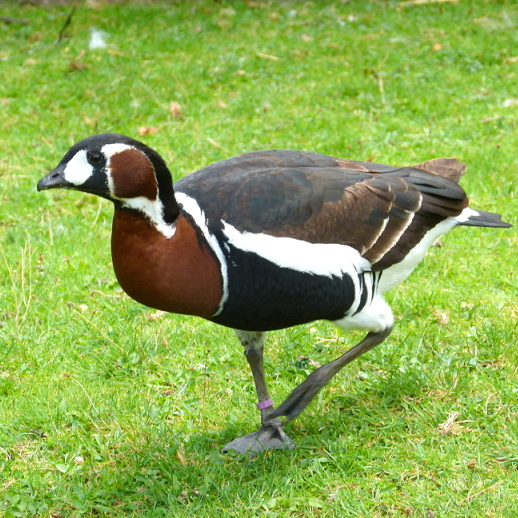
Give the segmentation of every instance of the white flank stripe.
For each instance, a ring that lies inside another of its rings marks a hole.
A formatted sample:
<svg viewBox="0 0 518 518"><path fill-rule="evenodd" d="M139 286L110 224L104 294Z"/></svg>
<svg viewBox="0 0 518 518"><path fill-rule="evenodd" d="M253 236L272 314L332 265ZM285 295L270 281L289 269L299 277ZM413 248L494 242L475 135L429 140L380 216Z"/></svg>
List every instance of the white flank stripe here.
<svg viewBox="0 0 518 518"><path fill-rule="evenodd" d="M361 301L361 289L359 276L371 271L371 263L365 259L353 248L345 245L335 244L316 244L287 237L277 237L264 234L245 232L241 233L235 227L223 221L225 233L232 245L246 252L251 252L281 267L305 273L333 278L341 278L348 275L354 286L354 301L348 311L349 315L355 313ZM372 282L372 276L365 275L365 282Z"/></svg>
<svg viewBox="0 0 518 518"><path fill-rule="evenodd" d="M180 192L176 192L175 197L177 201L182 207L184 211L190 215L202 233L207 242L215 254L220 264L220 270L222 278L222 288L223 294L218 309L213 316L219 315L223 309L224 304L228 298L228 284L227 263L218 241L215 236L210 233L207 224L207 220L205 215L196 201L196 200L184 193Z"/></svg>
<svg viewBox="0 0 518 518"><path fill-rule="evenodd" d="M246 252L252 252L279 266L306 273L330 277L341 277L347 274L357 282L358 274L371 269L370 262L361 257L358 251L351 247L338 244L317 244L286 237L277 237L264 234L245 232L241 233L234 227L224 221L224 231L232 245Z"/></svg>
<svg viewBox="0 0 518 518"><path fill-rule="evenodd" d="M65 180L77 186L82 185L89 177L93 175L94 169L88 162L86 156L86 150L81 150L75 154L73 158L69 161L64 171L64 176Z"/></svg>

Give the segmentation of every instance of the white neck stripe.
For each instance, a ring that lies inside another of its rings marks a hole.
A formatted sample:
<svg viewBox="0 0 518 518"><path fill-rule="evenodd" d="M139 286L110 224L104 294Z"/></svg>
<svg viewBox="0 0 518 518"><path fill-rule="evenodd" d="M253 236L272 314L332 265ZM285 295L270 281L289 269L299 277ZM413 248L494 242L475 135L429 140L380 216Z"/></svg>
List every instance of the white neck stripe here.
<svg viewBox="0 0 518 518"><path fill-rule="evenodd" d="M218 261L222 279L222 298L217 310L213 316L219 315L223 309L225 303L228 298L228 282L227 263L218 241L214 235L210 233L207 224L207 218L195 199L182 192L176 192L175 197L177 201L181 206L184 212L190 215L196 225L202 233L205 239L215 254Z"/></svg>

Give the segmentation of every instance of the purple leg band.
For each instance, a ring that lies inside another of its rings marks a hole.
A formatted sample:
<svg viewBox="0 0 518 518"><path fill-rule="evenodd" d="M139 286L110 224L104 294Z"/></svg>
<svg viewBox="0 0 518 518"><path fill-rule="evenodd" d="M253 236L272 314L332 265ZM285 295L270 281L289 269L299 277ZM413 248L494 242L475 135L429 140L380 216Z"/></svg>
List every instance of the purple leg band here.
<svg viewBox="0 0 518 518"><path fill-rule="evenodd" d="M273 401L272 399L268 399L258 403L257 408L260 410L262 410L270 407L274 405Z"/></svg>

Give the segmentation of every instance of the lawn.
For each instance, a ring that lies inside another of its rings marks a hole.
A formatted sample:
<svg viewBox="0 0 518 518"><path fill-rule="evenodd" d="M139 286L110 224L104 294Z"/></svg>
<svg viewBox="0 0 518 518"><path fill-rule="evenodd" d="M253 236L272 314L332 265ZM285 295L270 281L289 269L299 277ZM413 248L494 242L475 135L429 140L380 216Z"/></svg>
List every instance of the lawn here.
<svg viewBox="0 0 518 518"><path fill-rule="evenodd" d="M196 318L163 314L139 305L121 292L111 267L109 245L112 204L93 196L67 191L36 192L36 182L57 163L73 143L92 134L114 130L142 140L164 155L176 179L209 163L254 149L291 148L390 164L414 164L434 157L455 156L469 165L462 183L476 208L502 213L505 220L518 226L518 135L518 5L513 1L405 2L394 1L306 2L215 2L207 1L145 5L105 5L98 1L77 7L1 4L0 30L0 515L7 517L336 517L518 517L518 239L514 230L459 228L441 240L407 282L388 295L398 321L392 336L384 344L347 367L286 430L299 447L292 451L273 451L251 459L219 453L225 442L256 429L259 421L251 375L234 332ZM313 369L312 364L330 362L362 335L337 332L331 324L319 322L270 334L265 365L271 389L278 403ZM89 49L93 28L104 33L105 47Z"/></svg>

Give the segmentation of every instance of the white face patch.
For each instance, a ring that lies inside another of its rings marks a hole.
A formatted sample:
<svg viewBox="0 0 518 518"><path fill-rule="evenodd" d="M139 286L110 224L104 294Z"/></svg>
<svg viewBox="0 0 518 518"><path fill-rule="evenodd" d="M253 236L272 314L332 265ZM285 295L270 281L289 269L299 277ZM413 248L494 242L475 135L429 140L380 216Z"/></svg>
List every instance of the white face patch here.
<svg viewBox="0 0 518 518"><path fill-rule="evenodd" d="M83 184L93 175L94 169L88 162L86 156L86 150L82 150L77 153L74 156L68 163L64 171L64 179L74 185L79 186Z"/></svg>

